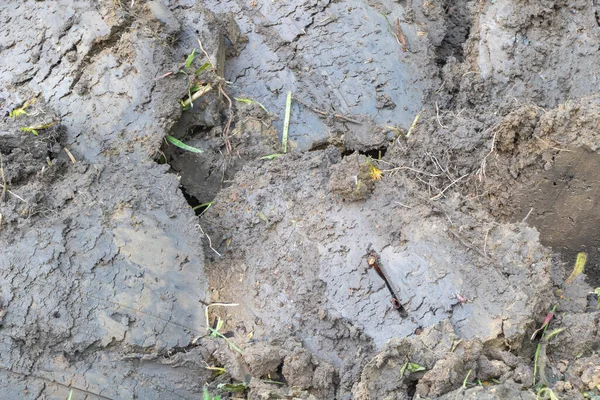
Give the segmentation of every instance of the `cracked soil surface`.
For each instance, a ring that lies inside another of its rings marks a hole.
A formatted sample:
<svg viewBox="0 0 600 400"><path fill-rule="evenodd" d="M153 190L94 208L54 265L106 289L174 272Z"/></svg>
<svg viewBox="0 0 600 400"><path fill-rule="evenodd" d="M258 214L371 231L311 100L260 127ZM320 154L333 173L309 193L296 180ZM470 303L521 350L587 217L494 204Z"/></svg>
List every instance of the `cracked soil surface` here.
<svg viewBox="0 0 600 400"><path fill-rule="evenodd" d="M600 3L595 0L348 0L342 1L206 0L8 1L0 5L0 362L1 399L137 399L197 399L208 393L222 398L353 399L537 399L549 388L561 399L600 398L600 315L593 289L600 286L599 156L600 142ZM288 154L280 154L286 95L293 92ZM554 305L558 306L545 337L530 339ZM584 273L569 279L578 252L588 253ZM182 105L196 84L209 89L186 110ZM166 140L168 135L204 151L200 154L186 151Z"/></svg>

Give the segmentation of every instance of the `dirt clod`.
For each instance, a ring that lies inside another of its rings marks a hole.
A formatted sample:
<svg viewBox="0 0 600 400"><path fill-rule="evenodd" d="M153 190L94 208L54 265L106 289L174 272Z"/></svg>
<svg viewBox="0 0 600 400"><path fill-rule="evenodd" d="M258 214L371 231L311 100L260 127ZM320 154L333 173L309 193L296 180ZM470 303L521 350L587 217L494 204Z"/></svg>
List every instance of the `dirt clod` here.
<svg viewBox="0 0 600 400"><path fill-rule="evenodd" d="M268 345L263 343L256 343L258 344L246 348L243 355L245 361L249 366L250 371L254 377L266 377L272 375L274 376L277 371L278 367L282 364L285 354L283 350L277 347Z"/></svg>
<svg viewBox="0 0 600 400"><path fill-rule="evenodd" d="M371 193L374 187L374 181L371 176L366 157L357 153L354 153L344 158L340 163L331 166L330 171L329 189L334 193L340 195L343 199L351 201L357 201L366 199Z"/></svg>

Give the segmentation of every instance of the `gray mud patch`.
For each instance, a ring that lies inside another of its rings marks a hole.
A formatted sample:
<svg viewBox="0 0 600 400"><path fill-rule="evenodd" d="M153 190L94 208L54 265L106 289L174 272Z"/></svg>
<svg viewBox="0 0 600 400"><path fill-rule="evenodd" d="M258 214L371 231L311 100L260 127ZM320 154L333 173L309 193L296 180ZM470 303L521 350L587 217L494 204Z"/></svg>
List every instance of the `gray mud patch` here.
<svg viewBox="0 0 600 400"><path fill-rule="evenodd" d="M350 183L354 184L355 163L339 164L339 154L332 148L326 152L312 152L300 157L248 165L237 175L235 184L221 191L214 205L203 217L214 247L226 257L210 264L209 277L220 290L213 292L213 301L241 303L243 307L228 310L227 325L234 327L239 338L251 331L254 338L293 335L307 348L341 369L340 398L351 389L346 383L358 379L356 365L363 366L363 353L372 346L380 348L393 337L410 337L445 320L450 321L457 337L488 341L501 337L516 350L531 327L530 315L548 305L540 294L549 290L550 253L537 246L537 231L523 226L497 226L485 231L466 216L453 210L452 206L440 210L421 196L415 196L416 184L400 174L376 185L373 195L368 200L352 197L350 204L328 190L328 183L345 172ZM380 253L382 266L411 318L401 318L390 303L390 294L381 279L367 265L365 256L370 245ZM333 325L361 333L332 337L332 341L316 339L324 332L330 331ZM482 246L486 239L486 256L481 256L474 246ZM400 197L411 209L397 204Z"/></svg>
<svg viewBox="0 0 600 400"><path fill-rule="evenodd" d="M595 216L599 110L597 92L598 5L589 2L543 1L353 1L337 2L208 1L202 7L191 1L10 2L0 7L0 52L6 63L0 71L2 197L0 207L0 384L5 398L79 398L196 399L206 390L226 398L353 398L532 399L542 384L564 398L599 395L597 300L583 274L571 283L564 283L571 266L552 251L589 251L591 272L596 262ZM293 93L290 153L263 159L280 152L281 119L288 90ZM554 304L559 307L548 329L557 334L538 341L530 339ZM181 104L196 86L212 87L187 110ZM165 140L168 134L204 152L191 154ZM34 98L21 116L8 115ZM188 68L184 63L194 48L196 56ZM381 276L368 259L375 254Z"/></svg>
<svg viewBox="0 0 600 400"><path fill-rule="evenodd" d="M291 92L303 103L296 103L292 109L293 124L290 130L290 137L298 150L310 149L313 144L327 140L332 133L345 130L343 121L328 121L310 108L327 113L353 116L363 115L379 124L407 128L423 106L425 96L436 84L436 68L428 61L435 55L429 48L430 40L435 41L442 21L428 21L422 26L412 23L408 17L413 14L411 7L388 1L366 3L362 1L338 2L325 0L312 3L275 4L270 1L257 1L250 4L242 1L208 2L207 8L217 11L235 12L242 33L248 37L249 43L227 64L225 75L238 93L249 95L277 115L283 115L287 90ZM407 44L405 51L396 38L396 23L406 36ZM275 126L280 132L283 121L278 121ZM432 30L432 39L427 35Z"/></svg>
<svg viewBox="0 0 600 400"><path fill-rule="evenodd" d="M206 321L202 304L207 288L201 239L193 214L178 189L179 182L151 159L170 124L181 114L178 98L185 93L185 80L154 80L182 60L179 55L188 51L187 45L168 47L178 27L163 25L144 5L131 11L108 3L95 5L65 1L57 3L15 3L0 10L3 27L0 47L4 58L14 60L0 71L2 110L13 111L32 99L37 99L19 116L3 115L0 143L7 190L4 201L0 206L2 252L0 258L1 354L3 398L67 398L71 389L75 398L83 396L90 398L191 398L202 392L202 383L212 375L199 364L189 363L176 370L170 366L172 356L206 335ZM52 127L26 131L20 128L46 125L49 119L57 122Z"/></svg>

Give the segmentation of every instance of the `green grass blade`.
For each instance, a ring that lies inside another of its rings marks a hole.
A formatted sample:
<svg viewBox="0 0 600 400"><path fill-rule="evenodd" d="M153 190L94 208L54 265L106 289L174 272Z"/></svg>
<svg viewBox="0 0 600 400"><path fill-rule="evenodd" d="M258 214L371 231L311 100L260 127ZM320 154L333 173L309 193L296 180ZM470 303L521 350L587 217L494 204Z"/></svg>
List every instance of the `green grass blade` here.
<svg viewBox="0 0 600 400"><path fill-rule="evenodd" d="M203 153L203 150L200 149L186 144L181 141L170 135L166 136L167 141L176 146L184 150L189 151L193 153L197 153L198 154Z"/></svg>
<svg viewBox="0 0 600 400"><path fill-rule="evenodd" d="M195 49L196 51L195 47L190 54L188 56L186 60L185 65L186 68L190 68L190 67L194 60L195 56Z"/></svg>
<svg viewBox="0 0 600 400"><path fill-rule="evenodd" d="M262 160L272 160L279 157L283 155L284 154L277 153L276 154L272 154L260 157L259 159Z"/></svg>
<svg viewBox="0 0 600 400"><path fill-rule="evenodd" d="M534 387L536 383L536 378L538 366L538 360L541 348L541 343L538 343L537 346L534 358L533 382Z"/></svg>
<svg viewBox="0 0 600 400"><path fill-rule="evenodd" d="M567 284L569 284L573 282L584 270L587 259L587 255L585 252L581 252L577 254L576 262L574 268L572 272L565 282Z"/></svg>
<svg viewBox="0 0 600 400"><path fill-rule="evenodd" d="M22 127L18 129L24 132L29 132L36 136L38 136L38 131L35 129L31 127Z"/></svg>
<svg viewBox="0 0 600 400"><path fill-rule="evenodd" d="M243 354L242 350L238 347L235 344L222 334L214 329L209 327L209 331L211 331L211 333L215 334L219 337L225 340L232 349L236 351L240 354Z"/></svg>
<svg viewBox="0 0 600 400"><path fill-rule="evenodd" d="M207 62L201 66L201 67L196 70L195 75L198 75L207 69L211 67L211 64Z"/></svg>
<svg viewBox="0 0 600 400"><path fill-rule="evenodd" d="M409 365L408 363L407 368L408 372L412 373L422 371L426 370L425 369L425 367L415 363L409 362Z"/></svg>
<svg viewBox="0 0 600 400"><path fill-rule="evenodd" d="M467 374L464 380L463 381L462 388L466 388L468 379L472 372L472 369L470 369Z"/></svg>
<svg viewBox="0 0 600 400"><path fill-rule="evenodd" d="M410 136L414 130L421 115L421 112L419 112L416 116L408 131L406 135L406 138L410 137Z"/></svg>
<svg viewBox="0 0 600 400"><path fill-rule="evenodd" d="M284 124L282 138L282 147L283 153L287 153L288 145L288 136L290 117L291 111L292 91L288 91L287 96L286 102L286 106L284 120Z"/></svg>
<svg viewBox="0 0 600 400"><path fill-rule="evenodd" d="M235 100L241 102L248 104L252 104L253 102L253 100L245 98L236 98L234 97Z"/></svg>
<svg viewBox="0 0 600 400"><path fill-rule="evenodd" d="M213 205L214 201L215 200L208 202L200 204L196 206L192 207L192 210L196 211L198 209L204 207L206 207L203 213L205 212Z"/></svg>
<svg viewBox="0 0 600 400"><path fill-rule="evenodd" d="M257 101L251 99L245 98L233 98L237 101L242 102L248 104L252 104L254 103L259 105L264 111L268 113L268 111L265 106L261 103Z"/></svg>

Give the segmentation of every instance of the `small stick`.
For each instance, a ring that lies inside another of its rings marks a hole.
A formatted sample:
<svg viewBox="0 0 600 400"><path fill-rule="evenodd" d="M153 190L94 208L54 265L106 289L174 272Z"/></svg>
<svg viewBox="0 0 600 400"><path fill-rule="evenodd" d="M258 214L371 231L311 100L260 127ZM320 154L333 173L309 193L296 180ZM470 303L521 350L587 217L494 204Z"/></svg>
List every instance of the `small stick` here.
<svg viewBox="0 0 600 400"><path fill-rule="evenodd" d="M182 106L185 107L192 106L193 108L193 102L207 93L212 89L212 85L208 84L208 85L204 86L199 90L192 94L190 98L189 96L183 101Z"/></svg>
<svg viewBox="0 0 600 400"><path fill-rule="evenodd" d="M282 136L282 149L283 153L287 153L288 145L288 136L290 117L291 111L292 91L288 91L286 101L286 105L284 119L284 124Z"/></svg>
<svg viewBox="0 0 600 400"><path fill-rule="evenodd" d="M15 193L10 190L7 190L7 192L20 200L26 203L27 203L27 201Z"/></svg>
<svg viewBox="0 0 600 400"><path fill-rule="evenodd" d="M415 128L418 121L421 115L421 112L419 112L416 116L414 120L409 129L409 130L406 135L406 138L410 137L410 136Z"/></svg>
<svg viewBox="0 0 600 400"><path fill-rule="evenodd" d="M411 209L414 207L410 206L409 206L397 201L393 201L394 203L406 208Z"/></svg>
<svg viewBox="0 0 600 400"><path fill-rule="evenodd" d="M483 160L479 169L476 174L480 177L480 181L482 181L485 176L485 170L487 162L487 158L495 151L495 143L496 139L497 131L495 131L492 140L492 145L490 150L486 155Z"/></svg>
<svg viewBox="0 0 600 400"><path fill-rule="evenodd" d="M368 250L366 255L367 259L367 264L369 268L373 268L380 277L384 282L387 288L391 295L391 302L394 309L396 309L403 318L407 316L407 312L403 305L399 302L398 297L394 291L392 287L384 273L380 265L380 257L375 251L370 249L371 245L369 245Z"/></svg>
<svg viewBox="0 0 600 400"><path fill-rule="evenodd" d="M437 177L443 175L441 174L431 174L426 172L411 168L412 167L401 166L403 167L397 167L390 169L386 170L382 170L382 172L393 172L401 170L409 170L413 172L425 175L432 177Z"/></svg>
<svg viewBox="0 0 600 400"><path fill-rule="evenodd" d="M439 112L439 108L437 100L436 99L436 104L435 102L436 108L436 113L437 121L440 127L442 128L446 128L446 126L441 123L440 118Z"/></svg>
<svg viewBox="0 0 600 400"><path fill-rule="evenodd" d="M200 224L196 224L197 229L201 232L201 234L207 237L209 244L210 249L214 252L220 257L222 257L223 256L212 247L212 242L210 236L204 232Z"/></svg>
<svg viewBox="0 0 600 400"><path fill-rule="evenodd" d="M529 211L525 217L522 221L523 224L528 218L532 212L534 208L532 207Z"/></svg>
<svg viewBox="0 0 600 400"><path fill-rule="evenodd" d="M349 122L357 124L362 124L360 121L344 116L340 114L334 114L334 117Z"/></svg>
<svg viewBox="0 0 600 400"><path fill-rule="evenodd" d="M227 94L223 89L221 85L219 85L219 90L227 99L229 103L228 112L228 119L225 127L223 131L223 134L226 146L228 153L231 153L232 149L231 143L229 140L229 134L231 123L233 118L232 107L232 102L230 98Z"/></svg>
<svg viewBox="0 0 600 400"><path fill-rule="evenodd" d="M564 151L569 152L574 152L571 150L567 149L563 149L551 146L548 142L544 141L542 138L537 135L534 135L535 138L539 140L547 146L552 149L560 152Z"/></svg>
<svg viewBox="0 0 600 400"><path fill-rule="evenodd" d="M209 63L211 64L213 71L216 71L216 68L212 61L210 57L203 47L200 39L198 37L197 39L198 43L201 50L207 58Z"/></svg>
<svg viewBox="0 0 600 400"><path fill-rule="evenodd" d="M76 163L76 160L72 153L65 147L64 146L64 150L66 154L67 154L70 159L72 163Z"/></svg>
<svg viewBox="0 0 600 400"><path fill-rule="evenodd" d="M399 18L396 18L395 25L395 35L398 42L402 47L402 51L407 53L408 49L408 40L401 27Z"/></svg>
<svg viewBox="0 0 600 400"><path fill-rule="evenodd" d="M447 190L461 180L469 175L470 174L466 174L459 178L458 178L445 188L439 193L435 196L431 197L430 200L436 200L440 198Z"/></svg>
<svg viewBox="0 0 600 400"><path fill-rule="evenodd" d="M3 165L3 160L1 152L0 154L0 177L2 178L2 182L3 186L2 193L0 196L0 202L4 202L5 200L7 189L7 184L4 172Z"/></svg>

